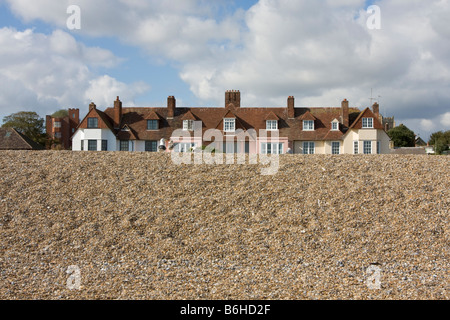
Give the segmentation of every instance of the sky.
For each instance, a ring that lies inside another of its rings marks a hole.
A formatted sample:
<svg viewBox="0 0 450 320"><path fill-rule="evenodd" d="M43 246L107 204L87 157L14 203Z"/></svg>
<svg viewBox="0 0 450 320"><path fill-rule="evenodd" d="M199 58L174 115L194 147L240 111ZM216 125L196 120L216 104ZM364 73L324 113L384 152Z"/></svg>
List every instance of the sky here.
<svg viewBox="0 0 450 320"><path fill-rule="evenodd" d="M118 95L126 107L166 107L168 96L175 96L179 107L224 107L225 90L241 90L241 105L251 107L285 107L288 96L296 96L296 107L339 107L343 99L349 99L351 107L363 109L378 101L383 116L395 116L397 125L403 123L427 141L431 133L450 128L450 0L262 0L258 1L198 0L0 0L0 118L19 111L36 111L42 118L60 109L79 108L82 116L87 113L89 103L94 102L101 111L111 106ZM74 5L80 9L78 15L67 8ZM374 5L379 8L379 14L367 9Z"/></svg>

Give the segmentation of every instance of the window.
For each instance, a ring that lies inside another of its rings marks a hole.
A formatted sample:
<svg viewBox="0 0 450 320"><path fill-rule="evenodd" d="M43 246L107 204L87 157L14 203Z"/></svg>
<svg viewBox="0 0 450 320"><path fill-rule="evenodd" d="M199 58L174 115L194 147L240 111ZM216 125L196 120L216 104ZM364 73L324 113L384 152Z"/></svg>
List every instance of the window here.
<svg viewBox="0 0 450 320"><path fill-rule="evenodd" d="M377 141L377 154L381 154L380 143L380 141Z"/></svg>
<svg viewBox="0 0 450 320"><path fill-rule="evenodd" d="M373 118L363 118L362 121L362 128L373 128Z"/></svg>
<svg viewBox="0 0 450 320"><path fill-rule="evenodd" d="M147 130L159 130L159 125L158 120L147 120Z"/></svg>
<svg viewBox="0 0 450 320"><path fill-rule="evenodd" d="M224 119L224 132L235 132L235 119Z"/></svg>
<svg viewBox="0 0 450 320"><path fill-rule="evenodd" d="M313 142L304 142L303 145L303 154L315 154L315 143Z"/></svg>
<svg viewBox="0 0 450 320"><path fill-rule="evenodd" d="M184 120L183 123L183 130L188 131L193 131L194 129L194 121L192 120Z"/></svg>
<svg viewBox="0 0 450 320"><path fill-rule="evenodd" d="M62 133L60 132L56 132L55 135L55 139L61 139L62 137Z"/></svg>
<svg viewBox="0 0 450 320"><path fill-rule="evenodd" d="M100 150L104 151L107 151L108 147L108 141L106 140L102 140L102 149Z"/></svg>
<svg viewBox="0 0 450 320"><path fill-rule="evenodd" d="M338 131L339 129L339 123L337 122L332 122L332 130L334 131Z"/></svg>
<svg viewBox="0 0 450 320"><path fill-rule="evenodd" d="M358 141L354 141L354 154L359 154L359 143Z"/></svg>
<svg viewBox="0 0 450 320"><path fill-rule="evenodd" d="M278 121L274 120L270 120L266 121L266 130L269 131L274 131L278 130Z"/></svg>
<svg viewBox="0 0 450 320"><path fill-rule="evenodd" d="M84 142L85 141L81 140L81 151L84 151Z"/></svg>
<svg viewBox="0 0 450 320"><path fill-rule="evenodd" d="M61 126L62 126L60 121L56 121L55 123L54 121L54 128L61 128Z"/></svg>
<svg viewBox="0 0 450 320"><path fill-rule="evenodd" d="M364 148L364 154L372 154L372 141L364 141L363 150Z"/></svg>
<svg viewBox="0 0 450 320"><path fill-rule="evenodd" d="M97 140L88 140L88 151L97 151Z"/></svg>
<svg viewBox="0 0 450 320"><path fill-rule="evenodd" d="M96 118L88 118L88 128L98 128L98 119Z"/></svg>
<svg viewBox="0 0 450 320"><path fill-rule="evenodd" d="M332 142L332 154L335 155L339 155L340 153L340 142Z"/></svg>
<svg viewBox="0 0 450 320"><path fill-rule="evenodd" d="M148 152L157 152L158 150L158 142L156 141L145 141L145 151Z"/></svg>
<svg viewBox="0 0 450 320"><path fill-rule="evenodd" d="M127 140L124 140L120 141L120 151L129 151L129 141Z"/></svg>
<svg viewBox="0 0 450 320"><path fill-rule="evenodd" d="M75 128L72 128L72 133L75 133Z"/></svg>
<svg viewBox="0 0 450 320"><path fill-rule="evenodd" d="M196 145L195 143L179 143L175 145L174 151L177 152L191 152L194 148L195 150Z"/></svg>
<svg viewBox="0 0 450 320"><path fill-rule="evenodd" d="M283 144L281 143L262 143L261 146L261 154L282 154L283 152Z"/></svg>
<svg viewBox="0 0 450 320"><path fill-rule="evenodd" d="M314 121L310 120L304 120L303 123L303 130L306 131L314 131Z"/></svg>

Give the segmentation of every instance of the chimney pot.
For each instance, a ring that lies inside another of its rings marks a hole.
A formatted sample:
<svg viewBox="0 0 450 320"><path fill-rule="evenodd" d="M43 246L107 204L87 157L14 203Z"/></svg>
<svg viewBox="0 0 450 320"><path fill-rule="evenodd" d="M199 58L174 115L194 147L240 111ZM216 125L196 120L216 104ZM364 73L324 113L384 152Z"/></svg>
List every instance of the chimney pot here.
<svg viewBox="0 0 450 320"><path fill-rule="evenodd" d="M176 104L176 100L174 96L169 96L168 99L167 105L168 111L167 118L169 119L173 119L175 114Z"/></svg>
<svg viewBox="0 0 450 320"><path fill-rule="evenodd" d="M119 129L121 121L122 117L122 103L119 99L119 97L117 97L117 99L114 103L114 127Z"/></svg>
<svg viewBox="0 0 450 320"><path fill-rule="evenodd" d="M294 96L290 96L289 95L287 104L288 112L288 118L290 119L294 119L295 117L295 100Z"/></svg>
<svg viewBox="0 0 450 320"><path fill-rule="evenodd" d="M348 103L347 99L344 99L341 106L341 114L342 122L343 126L348 127L349 125L349 101Z"/></svg>
<svg viewBox="0 0 450 320"><path fill-rule="evenodd" d="M225 94L225 106L226 108L229 104L233 104L235 107L236 108L240 108L241 102L240 94L239 90L227 90Z"/></svg>

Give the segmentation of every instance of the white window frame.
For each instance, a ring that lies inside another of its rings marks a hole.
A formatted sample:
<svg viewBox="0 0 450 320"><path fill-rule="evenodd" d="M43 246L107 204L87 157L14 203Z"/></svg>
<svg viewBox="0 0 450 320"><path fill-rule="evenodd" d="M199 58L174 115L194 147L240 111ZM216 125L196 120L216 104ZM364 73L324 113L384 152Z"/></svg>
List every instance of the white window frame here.
<svg viewBox="0 0 450 320"><path fill-rule="evenodd" d="M232 118L225 118L224 121L224 128L223 126L224 132L230 133L234 133L236 130L236 119Z"/></svg>
<svg viewBox="0 0 450 320"><path fill-rule="evenodd" d="M303 154L315 154L315 142L305 142L307 141L303 142Z"/></svg>
<svg viewBox="0 0 450 320"><path fill-rule="evenodd" d="M314 131L315 129L315 125L313 120L303 120L303 131ZM312 127L311 125L312 123Z"/></svg>
<svg viewBox="0 0 450 320"><path fill-rule="evenodd" d="M373 154L372 149L372 141L364 141L363 144L363 153L367 155L372 154ZM370 144L370 152L371 153L367 152L369 150L369 146L366 144Z"/></svg>
<svg viewBox="0 0 450 320"><path fill-rule="evenodd" d="M196 143L192 143L180 142L181 143L176 143L174 147L174 152L179 152L177 153L184 152L192 152L193 149L195 149L197 144Z"/></svg>
<svg viewBox="0 0 450 320"><path fill-rule="evenodd" d="M183 130L186 131L193 131L194 129L194 120L184 120L183 123Z"/></svg>
<svg viewBox="0 0 450 320"><path fill-rule="evenodd" d="M363 118L362 121L362 128L365 129L373 129L374 127L374 119L372 118Z"/></svg>
<svg viewBox="0 0 450 320"><path fill-rule="evenodd" d="M61 128L62 126L62 125L61 121L55 121L54 124L54 128Z"/></svg>
<svg viewBox="0 0 450 320"><path fill-rule="evenodd" d="M331 150L333 155L340 155L341 153L341 143L338 141L333 141L331 144ZM336 150L336 145L334 144L337 144L337 153L335 152Z"/></svg>
<svg viewBox="0 0 450 320"><path fill-rule="evenodd" d="M283 153L284 148L283 143L276 142L278 143L268 142L263 142L265 143L261 143L261 154L283 154Z"/></svg>
<svg viewBox="0 0 450 320"><path fill-rule="evenodd" d="M355 154L355 155L359 154L359 141L354 141L353 144L353 154Z"/></svg>
<svg viewBox="0 0 450 320"><path fill-rule="evenodd" d="M277 131L278 129L278 121L276 120L267 120L266 123L266 130L269 131Z"/></svg>
<svg viewBox="0 0 450 320"><path fill-rule="evenodd" d="M332 123L332 129L330 130L335 131L339 131L339 122L335 121L333 122Z"/></svg>

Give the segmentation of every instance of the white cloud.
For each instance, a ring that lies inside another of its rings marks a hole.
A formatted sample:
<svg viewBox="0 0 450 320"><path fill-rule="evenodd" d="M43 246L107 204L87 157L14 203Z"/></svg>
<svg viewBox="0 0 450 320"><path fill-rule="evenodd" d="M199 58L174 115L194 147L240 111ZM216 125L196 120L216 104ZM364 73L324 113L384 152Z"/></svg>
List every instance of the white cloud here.
<svg viewBox="0 0 450 320"><path fill-rule="evenodd" d="M105 75L89 81L89 87L86 91L84 96L86 100L95 102L98 107L102 107L104 109L111 106L115 97L119 96L122 101L127 101L127 106L130 107L134 106L133 100L135 96L143 93L150 89L148 85L142 82L129 85L119 81L107 75Z"/></svg>
<svg viewBox="0 0 450 320"><path fill-rule="evenodd" d="M440 121L443 126L447 127L447 130L450 130L450 112L445 113L442 117Z"/></svg>
<svg viewBox="0 0 450 320"><path fill-rule="evenodd" d="M172 62L180 69L180 78L187 83L194 94L205 101L222 105L224 91L228 89L240 89L244 105L285 105L287 95L296 95L298 105L325 106L337 106L343 98L349 99L353 107L368 107L371 87L376 99L380 95L381 111L401 119L412 119L421 130L431 128L430 120L439 127L448 124L448 117L435 121L439 116L447 112L450 99L450 28L448 17L450 13L450 0L413 1L407 0L380 0L375 3L381 7L382 30L368 30L366 23L368 16L364 0L317 1L261 0L245 12L240 10L230 13L226 10L228 1L185 0L173 1L78 0L77 4L81 7L82 29L78 32L91 36L113 36L125 43L138 47L154 58ZM26 21L39 19L64 29L67 20L66 8L73 1L44 1L8 0L11 10ZM95 47L91 50L75 50L92 64L115 63L109 52L100 53ZM106 84L111 80L104 77L87 77L90 90L103 90L109 95L125 89L124 85L110 84L117 89L109 90ZM63 33L52 49L58 57L74 57L66 48L81 48ZM40 80L44 88L55 81L48 72L48 78ZM82 67L78 69L81 82L84 74ZM103 102L107 99L103 94L96 93ZM217 13L228 12L225 16Z"/></svg>
<svg viewBox="0 0 450 320"><path fill-rule="evenodd" d="M110 67L115 66L121 61L112 52L99 48L88 47L78 42L69 34L60 30L55 30L52 34L48 35L37 33L30 29L23 31L18 31L12 28L1 28L0 33L0 73L2 98L0 102L0 115L7 115L14 112L25 110L37 111L42 117L61 108L77 107L81 109L86 108L89 103L85 93L92 89L92 84L98 83L98 76L90 70L95 67ZM145 87L139 84L130 87L109 77L112 88L118 88L128 92L125 96L132 100L136 94L142 93ZM110 105L114 99L109 97Z"/></svg>
<svg viewBox="0 0 450 320"><path fill-rule="evenodd" d="M420 122L420 129L421 129L425 131L431 131L434 127L435 126L432 120L424 119L423 118Z"/></svg>

